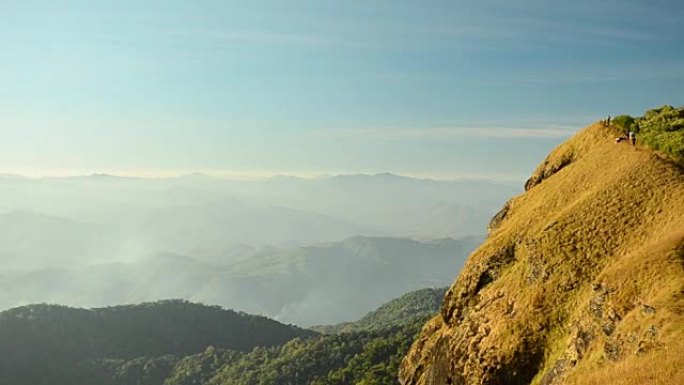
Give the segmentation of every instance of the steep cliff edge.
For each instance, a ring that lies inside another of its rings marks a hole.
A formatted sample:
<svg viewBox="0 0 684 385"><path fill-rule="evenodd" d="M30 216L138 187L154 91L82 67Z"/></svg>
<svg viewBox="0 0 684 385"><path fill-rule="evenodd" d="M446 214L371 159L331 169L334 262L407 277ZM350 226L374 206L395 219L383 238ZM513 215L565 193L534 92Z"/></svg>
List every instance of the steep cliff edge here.
<svg viewBox="0 0 684 385"><path fill-rule="evenodd" d="M508 202L492 222L488 239L470 256L463 270L447 293L440 314L427 323L403 361L399 376L403 385L603 384L616 382L617 375L624 384L655 383L684 383L684 173L680 167L646 148L614 142L615 130L594 123L554 150L540 166L526 184L526 192Z"/></svg>

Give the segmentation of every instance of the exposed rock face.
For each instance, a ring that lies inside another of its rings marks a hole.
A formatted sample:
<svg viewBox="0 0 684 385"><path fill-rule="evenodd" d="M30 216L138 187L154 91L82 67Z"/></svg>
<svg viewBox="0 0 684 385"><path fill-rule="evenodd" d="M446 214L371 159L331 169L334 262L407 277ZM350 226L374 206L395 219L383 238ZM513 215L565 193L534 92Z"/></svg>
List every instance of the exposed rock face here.
<svg viewBox="0 0 684 385"><path fill-rule="evenodd" d="M504 205L500 211L492 218L488 226L488 231L490 232L498 228L506 217L509 211L510 211L510 207L511 201L507 201Z"/></svg>
<svg viewBox="0 0 684 385"><path fill-rule="evenodd" d="M527 191L558 172L563 168L572 163L575 155L571 152L565 152L560 156L550 156L538 167L530 178L525 182L525 191Z"/></svg>
<svg viewBox="0 0 684 385"><path fill-rule="evenodd" d="M399 376L403 385L474 385L561 384L622 360L631 355L641 355L679 341L684 337L684 173L647 149L615 144L611 130L598 124L587 128L552 152L526 184L526 193L511 200L492 221L489 238L470 257L463 270L446 295L441 313L426 324L420 336L404 359Z"/></svg>

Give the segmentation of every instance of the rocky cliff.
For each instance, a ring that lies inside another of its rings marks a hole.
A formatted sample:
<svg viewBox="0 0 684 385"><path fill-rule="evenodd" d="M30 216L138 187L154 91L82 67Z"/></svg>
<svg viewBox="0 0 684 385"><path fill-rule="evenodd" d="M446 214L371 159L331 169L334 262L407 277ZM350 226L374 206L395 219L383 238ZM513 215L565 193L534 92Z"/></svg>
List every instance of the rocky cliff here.
<svg viewBox="0 0 684 385"><path fill-rule="evenodd" d="M598 123L584 129L552 152L526 183L526 192L508 202L491 223L489 237L469 258L462 272L447 292L440 314L427 323L403 361L399 376L403 385L603 384L684 383L684 171L675 163L647 148L614 142L615 130Z"/></svg>

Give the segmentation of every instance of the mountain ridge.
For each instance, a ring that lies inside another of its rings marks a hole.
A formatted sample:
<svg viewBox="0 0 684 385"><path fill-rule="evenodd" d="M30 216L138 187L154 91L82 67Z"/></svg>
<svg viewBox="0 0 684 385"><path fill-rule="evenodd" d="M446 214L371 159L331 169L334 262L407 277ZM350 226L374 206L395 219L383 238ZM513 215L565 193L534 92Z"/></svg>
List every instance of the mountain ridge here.
<svg viewBox="0 0 684 385"><path fill-rule="evenodd" d="M589 126L551 152L526 183L526 192L510 200L491 223L489 237L468 259L464 268L447 293L440 314L428 322L403 361L399 377L403 385L481 384L486 385L521 384L599 384L616 376L631 378L629 384L643 383L646 378L684 379L681 356L684 319L684 179L681 170L648 148L615 142L619 129L598 123ZM648 367L648 361L661 360L662 367Z"/></svg>

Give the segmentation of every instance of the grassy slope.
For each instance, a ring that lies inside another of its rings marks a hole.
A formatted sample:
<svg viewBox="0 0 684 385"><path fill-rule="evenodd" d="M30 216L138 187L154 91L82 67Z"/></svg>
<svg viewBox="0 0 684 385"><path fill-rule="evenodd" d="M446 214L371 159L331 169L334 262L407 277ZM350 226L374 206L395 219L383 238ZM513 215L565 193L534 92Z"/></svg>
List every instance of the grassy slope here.
<svg viewBox="0 0 684 385"><path fill-rule="evenodd" d="M478 250L474 252L448 293L441 314L429 322L405 359L400 375L403 384L483 383L488 384L583 384L633 368L651 368L653 378L663 377L668 367L675 368L677 355L662 353L678 351L684 328L684 175L679 168L646 148L614 143L615 130L596 124L588 127L552 152L535 173L529 191L511 201L505 218ZM640 379L623 378L623 384L642 384ZM649 364L654 356L663 361L661 365ZM667 376L682 376L683 368Z"/></svg>

